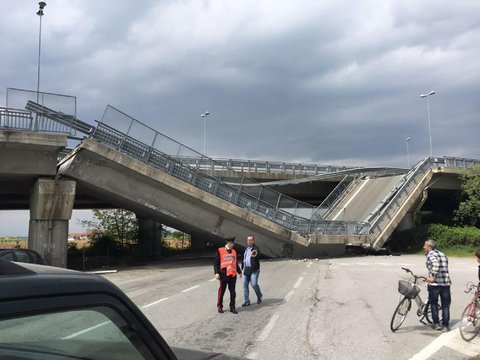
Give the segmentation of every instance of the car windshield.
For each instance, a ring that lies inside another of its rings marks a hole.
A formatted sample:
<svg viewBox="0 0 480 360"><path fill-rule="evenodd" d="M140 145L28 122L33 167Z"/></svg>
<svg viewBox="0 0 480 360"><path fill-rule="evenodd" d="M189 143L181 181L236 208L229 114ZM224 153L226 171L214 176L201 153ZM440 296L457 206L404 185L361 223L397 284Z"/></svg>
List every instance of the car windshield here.
<svg viewBox="0 0 480 360"><path fill-rule="evenodd" d="M97 307L86 309L65 311L0 320L0 353L13 357L41 360L46 359L90 359L94 360L121 359L145 359L144 348L136 346L136 339L127 323L116 313L112 309L105 307Z"/></svg>

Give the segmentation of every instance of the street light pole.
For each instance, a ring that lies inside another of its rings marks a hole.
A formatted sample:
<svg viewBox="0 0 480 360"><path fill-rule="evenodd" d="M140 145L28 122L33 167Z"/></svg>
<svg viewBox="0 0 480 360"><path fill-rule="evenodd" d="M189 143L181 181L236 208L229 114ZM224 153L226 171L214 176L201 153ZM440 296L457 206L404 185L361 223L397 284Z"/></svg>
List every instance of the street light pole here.
<svg viewBox="0 0 480 360"><path fill-rule="evenodd" d="M210 114L207 110L205 113L201 114L202 119L203 117L204 123L204 139L203 150L203 154L206 155L206 117Z"/></svg>
<svg viewBox="0 0 480 360"><path fill-rule="evenodd" d="M410 163L409 146L409 142L411 139L412 138L408 137L404 140L406 141L407 153L407 161L408 167L410 170Z"/></svg>
<svg viewBox="0 0 480 360"><path fill-rule="evenodd" d="M39 97L40 77L40 73L41 53L41 36L42 22L42 18L44 14L43 10L47 4L43 1L42 1L38 3L39 5L39 9L36 13L39 17L40 21L39 22L39 39L38 54L38 58L37 79L37 104L39 101Z"/></svg>
<svg viewBox="0 0 480 360"><path fill-rule="evenodd" d="M436 92L432 90L427 94L422 94L421 93L420 98L426 98L427 104L428 125L429 135L430 154L430 156L433 156L432 147L431 125L430 113L429 102L429 96L436 94L434 93Z"/></svg>

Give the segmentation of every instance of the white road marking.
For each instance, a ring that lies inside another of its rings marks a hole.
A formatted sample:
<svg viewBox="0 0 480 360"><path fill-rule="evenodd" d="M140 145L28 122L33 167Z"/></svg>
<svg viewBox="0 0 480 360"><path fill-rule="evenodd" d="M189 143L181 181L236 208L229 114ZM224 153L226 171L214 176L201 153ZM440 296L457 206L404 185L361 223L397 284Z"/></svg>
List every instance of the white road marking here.
<svg viewBox="0 0 480 360"><path fill-rule="evenodd" d="M196 285L194 286L193 286L189 288L182 290L182 292L187 292L199 287L200 287L200 285Z"/></svg>
<svg viewBox="0 0 480 360"><path fill-rule="evenodd" d="M146 305L145 305L140 308L144 309L154 305L162 302L168 299L168 297L164 298L158 300Z"/></svg>
<svg viewBox="0 0 480 360"><path fill-rule="evenodd" d="M267 325L266 325L257 339L257 341L265 341L268 337L275 324L279 317L279 314L274 314Z"/></svg>
<svg viewBox="0 0 480 360"><path fill-rule="evenodd" d="M453 350L471 357L473 357L479 354L478 349L479 344L478 340L480 340L478 338L470 342L466 342L459 336L452 341L447 345L447 347Z"/></svg>
<svg viewBox="0 0 480 360"><path fill-rule="evenodd" d="M332 220L336 220L338 216L342 213L343 213L343 210L346 209L349 204L358 194L362 189L368 182L371 179L368 179L363 182L363 183L357 190L343 206L340 210Z"/></svg>
<svg viewBox="0 0 480 360"><path fill-rule="evenodd" d="M427 346L418 353L411 357L409 360L426 360L430 358L434 354L454 338L459 334L457 330L458 326L454 327L456 328L452 328L450 332L441 334Z"/></svg>
<svg viewBox="0 0 480 360"><path fill-rule="evenodd" d="M218 280L216 278L212 278L214 279L209 280L209 282L216 281Z"/></svg>
<svg viewBox="0 0 480 360"><path fill-rule="evenodd" d="M295 289L299 287L303 280L304 279L302 275L301 278L300 276L294 285L293 288Z"/></svg>
<svg viewBox="0 0 480 360"><path fill-rule="evenodd" d="M291 290L285 297L285 301L288 302L293 295L295 291L293 290Z"/></svg>
<svg viewBox="0 0 480 360"><path fill-rule="evenodd" d="M62 338L60 339L65 340L70 339L78 336L88 332L94 330L103 326L111 323L111 321L106 321L101 323L86 329L82 330L78 332Z"/></svg>

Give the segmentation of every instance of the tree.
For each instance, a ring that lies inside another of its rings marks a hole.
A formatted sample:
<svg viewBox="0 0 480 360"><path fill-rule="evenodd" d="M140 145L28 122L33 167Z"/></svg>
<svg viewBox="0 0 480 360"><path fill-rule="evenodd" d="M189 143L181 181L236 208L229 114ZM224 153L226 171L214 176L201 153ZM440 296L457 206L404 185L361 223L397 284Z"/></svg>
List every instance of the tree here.
<svg viewBox="0 0 480 360"><path fill-rule="evenodd" d="M478 164L462 173L460 177L462 182L462 199L457 210L455 212L455 219L459 224L480 227L480 165Z"/></svg>
<svg viewBox="0 0 480 360"><path fill-rule="evenodd" d="M93 209L94 220L90 221L81 221L82 225L87 227L92 230L96 237L102 237L111 239L123 247L124 246L129 243L136 243L138 239L138 222L134 213L123 209L113 209L103 210Z"/></svg>

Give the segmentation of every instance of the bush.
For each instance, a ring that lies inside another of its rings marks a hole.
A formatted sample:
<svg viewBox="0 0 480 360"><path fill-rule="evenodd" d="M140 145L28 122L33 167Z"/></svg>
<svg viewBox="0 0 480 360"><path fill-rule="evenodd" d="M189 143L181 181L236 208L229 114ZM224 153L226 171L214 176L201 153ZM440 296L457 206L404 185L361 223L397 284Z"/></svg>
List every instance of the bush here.
<svg viewBox="0 0 480 360"><path fill-rule="evenodd" d="M448 248L461 247L480 248L480 229L473 227L449 227L444 225L438 224L432 224L429 226L428 237L436 240L439 248Z"/></svg>
<svg viewBox="0 0 480 360"><path fill-rule="evenodd" d="M67 247L67 255L70 256L80 256L78 255L82 253L78 247L76 242L68 242Z"/></svg>
<svg viewBox="0 0 480 360"><path fill-rule="evenodd" d="M415 228L401 232L394 233L389 245L393 251L398 251L402 252L413 253L421 251L424 241L429 238L437 241L438 246L442 251L446 249L469 249L474 250L480 247L480 229L473 227L451 227L440 224L428 224L419 226Z"/></svg>
<svg viewBox="0 0 480 360"><path fill-rule="evenodd" d="M91 240L90 245L86 252L89 255L101 256L105 256L108 254L111 256L121 256L127 251L121 245L109 236L101 233L98 233L93 236Z"/></svg>

